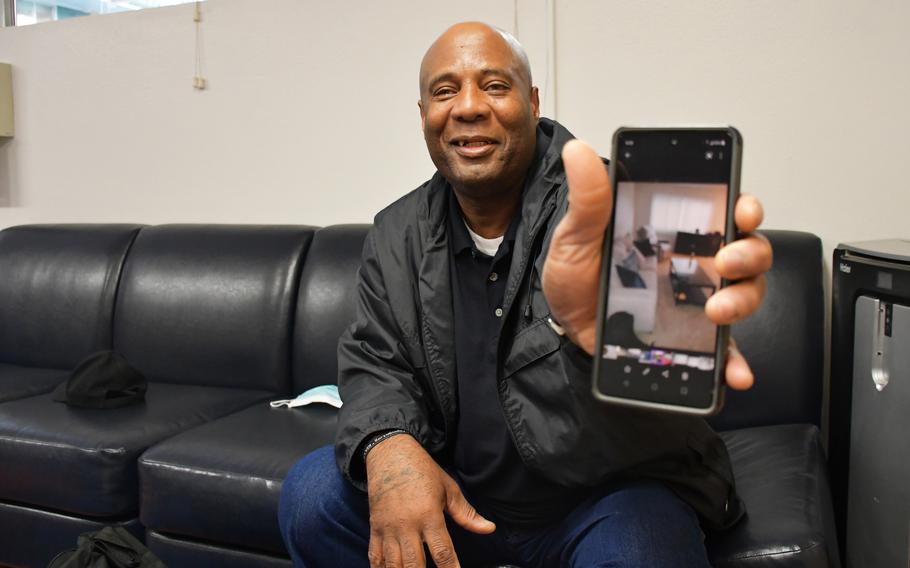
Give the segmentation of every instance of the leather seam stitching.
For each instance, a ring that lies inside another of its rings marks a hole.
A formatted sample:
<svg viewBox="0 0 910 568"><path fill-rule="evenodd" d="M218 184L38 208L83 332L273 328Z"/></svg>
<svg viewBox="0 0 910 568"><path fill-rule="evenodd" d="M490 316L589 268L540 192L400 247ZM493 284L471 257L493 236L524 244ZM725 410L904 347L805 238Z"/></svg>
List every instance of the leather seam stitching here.
<svg viewBox="0 0 910 568"><path fill-rule="evenodd" d="M227 471L229 470L210 468L192 467L154 460L141 459L140 464L149 466L195 474L214 474L232 478L240 478L265 481L266 482L272 482L283 483L284 479L257 475L253 475L246 473Z"/></svg>
<svg viewBox="0 0 910 568"><path fill-rule="evenodd" d="M126 449L122 447L118 448L82 448L70 444L38 440L32 440L18 437L8 436L0 436L0 442L7 442L15 444L24 444L37 446L50 447L61 449L77 451L90 454L127 454Z"/></svg>
<svg viewBox="0 0 910 568"><path fill-rule="evenodd" d="M740 555L734 556L728 559L729 561L746 560L758 558L800 554L809 551L822 545L822 543L817 541L808 546L804 547L797 546L792 550L773 552Z"/></svg>

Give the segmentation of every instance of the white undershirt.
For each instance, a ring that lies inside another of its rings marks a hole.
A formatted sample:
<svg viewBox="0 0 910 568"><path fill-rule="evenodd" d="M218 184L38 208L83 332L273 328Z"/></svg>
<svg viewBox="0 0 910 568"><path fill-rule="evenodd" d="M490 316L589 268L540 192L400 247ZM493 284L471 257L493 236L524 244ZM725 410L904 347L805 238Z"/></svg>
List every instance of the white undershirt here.
<svg viewBox="0 0 910 568"><path fill-rule="evenodd" d="M504 235L490 239L485 238L472 231L463 218L463 221L476 248L485 255L492 257L495 255L504 239Z"/></svg>

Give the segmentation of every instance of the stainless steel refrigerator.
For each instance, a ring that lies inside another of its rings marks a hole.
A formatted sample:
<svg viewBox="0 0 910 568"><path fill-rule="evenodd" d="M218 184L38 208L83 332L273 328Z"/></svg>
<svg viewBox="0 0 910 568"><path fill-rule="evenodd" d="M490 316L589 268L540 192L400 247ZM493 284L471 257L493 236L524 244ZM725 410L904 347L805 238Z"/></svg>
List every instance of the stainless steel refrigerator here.
<svg viewBox="0 0 910 568"><path fill-rule="evenodd" d="M839 498L843 544L847 568L910 567L910 241L889 240L841 245L835 250L833 272L831 396L829 460L833 477L840 482L834 487L836 503Z"/></svg>

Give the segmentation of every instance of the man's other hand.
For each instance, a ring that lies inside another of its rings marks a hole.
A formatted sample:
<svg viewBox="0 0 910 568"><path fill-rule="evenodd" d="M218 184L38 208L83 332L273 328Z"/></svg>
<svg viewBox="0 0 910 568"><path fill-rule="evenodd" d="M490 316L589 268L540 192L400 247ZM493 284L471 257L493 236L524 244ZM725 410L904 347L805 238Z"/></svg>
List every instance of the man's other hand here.
<svg viewBox="0 0 910 568"><path fill-rule="evenodd" d="M402 567L425 567L424 542L437 568L460 567L445 521L444 512L465 529L478 534L489 534L495 530L495 525L478 514L466 500L456 482L442 469L413 437L403 434L382 441L369 452L366 462L370 516L369 560L371 568Z"/></svg>
<svg viewBox="0 0 910 568"><path fill-rule="evenodd" d="M587 144L574 140L566 144L562 153L569 189L569 209L555 230L544 267L543 288L554 317L566 331L569 338L592 356L595 350L596 321L603 238L612 210L612 191L607 171L600 157ZM765 272L771 267L772 253L770 245L764 237L753 233L761 224L763 212L760 202L754 196L742 194L737 202L734 214L737 228L747 236L721 248L714 259L720 276L737 282L713 294L705 306L707 316L716 324L730 324L744 319L758 309L765 292ZM753 375L747 363L731 341L726 370L726 382L732 389L743 390L752 387Z"/></svg>

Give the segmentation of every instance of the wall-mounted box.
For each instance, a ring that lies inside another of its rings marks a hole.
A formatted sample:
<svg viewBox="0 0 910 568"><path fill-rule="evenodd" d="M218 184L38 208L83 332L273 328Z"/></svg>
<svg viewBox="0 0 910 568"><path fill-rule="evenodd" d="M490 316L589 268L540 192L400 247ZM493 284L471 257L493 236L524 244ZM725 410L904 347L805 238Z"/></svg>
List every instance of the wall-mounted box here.
<svg viewBox="0 0 910 568"><path fill-rule="evenodd" d="M11 64L0 63L0 137L12 137L14 134L13 111L11 68Z"/></svg>

